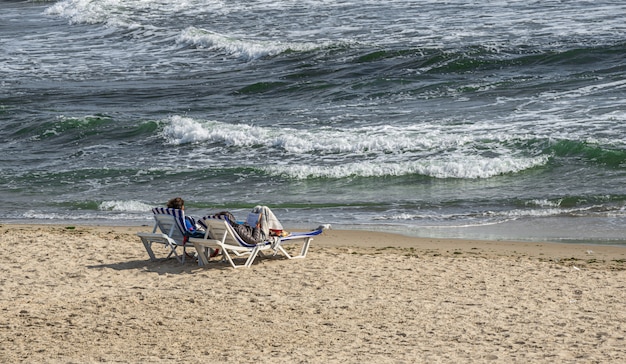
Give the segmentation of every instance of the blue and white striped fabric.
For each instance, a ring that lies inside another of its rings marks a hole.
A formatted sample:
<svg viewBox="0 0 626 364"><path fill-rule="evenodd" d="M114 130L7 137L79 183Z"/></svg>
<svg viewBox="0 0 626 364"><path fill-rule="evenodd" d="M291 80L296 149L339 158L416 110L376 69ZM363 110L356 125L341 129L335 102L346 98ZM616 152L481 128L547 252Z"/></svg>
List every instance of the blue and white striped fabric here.
<svg viewBox="0 0 626 364"><path fill-rule="evenodd" d="M189 234L186 228L185 217L183 210L160 207L156 207L152 209L155 224L152 233L148 233L138 232L137 234L141 240L152 261L156 261L157 259L152 248L153 243L163 244L170 249L167 258L173 255L179 262L184 263L187 255L186 248ZM176 249L181 245L183 253L179 255Z"/></svg>
<svg viewBox="0 0 626 364"><path fill-rule="evenodd" d="M189 232L186 227L185 219L185 215L183 210L170 208L158 207L152 209L153 213L161 231L169 236L179 244L183 244L186 236L188 236ZM176 223L176 229L174 229L170 226L162 225L158 215L166 215L173 216Z"/></svg>

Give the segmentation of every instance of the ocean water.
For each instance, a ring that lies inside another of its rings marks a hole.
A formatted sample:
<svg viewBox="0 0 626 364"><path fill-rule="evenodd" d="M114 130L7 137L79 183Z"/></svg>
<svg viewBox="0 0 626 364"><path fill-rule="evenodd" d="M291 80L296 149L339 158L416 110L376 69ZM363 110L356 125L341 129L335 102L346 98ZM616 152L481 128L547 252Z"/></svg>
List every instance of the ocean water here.
<svg viewBox="0 0 626 364"><path fill-rule="evenodd" d="M189 214L199 216L227 208L242 217L256 204L269 205L287 226L306 228L325 222L344 228L394 231L419 236L534 240L626 244L626 5L623 1L494 1L320 0L298 1L264 0L62 0L58 1L0 1L0 171L1 221L31 223L150 224L150 207L164 204L172 196L184 197Z"/></svg>

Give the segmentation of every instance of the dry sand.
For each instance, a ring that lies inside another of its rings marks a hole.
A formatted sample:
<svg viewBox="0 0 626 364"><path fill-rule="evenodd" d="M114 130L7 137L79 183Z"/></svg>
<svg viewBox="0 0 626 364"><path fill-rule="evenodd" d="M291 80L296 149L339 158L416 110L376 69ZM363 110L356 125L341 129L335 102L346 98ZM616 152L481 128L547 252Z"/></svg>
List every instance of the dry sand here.
<svg viewBox="0 0 626 364"><path fill-rule="evenodd" d="M147 227L107 227L26 226L1 224L0 263L0 363L180 362L199 363L229 362L316 363L456 363L460 362L527 363L626 363L626 248L618 247L412 238L393 234L331 230L314 240L306 260L260 259L249 269L234 270L227 264L217 262L201 268L191 262L182 265L173 259L151 262L135 232L151 230Z"/></svg>

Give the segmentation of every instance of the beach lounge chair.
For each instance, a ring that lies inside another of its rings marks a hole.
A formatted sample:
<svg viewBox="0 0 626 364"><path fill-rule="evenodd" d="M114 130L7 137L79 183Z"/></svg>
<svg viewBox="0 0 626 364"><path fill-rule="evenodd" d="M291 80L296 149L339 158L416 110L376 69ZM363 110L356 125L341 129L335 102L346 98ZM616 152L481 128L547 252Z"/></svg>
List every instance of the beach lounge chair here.
<svg viewBox="0 0 626 364"><path fill-rule="evenodd" d="M187 255L186 248L194 245L187 242L187 231L185 223L185 216L183 210L157 207L152 209L153 215L155 220L155 224L151 233L147 233L141 232L137 233L141 240L149 256L151 261L156 261L157 259L152 248L153 243L163 244L168 252L167 258L174 256L179 262L184 263ZM177 250L178 247L182 247L182 255Z"/></svg>
<svg viewBox="0 0 626 364"><path fill-rule="evenodd" d="M329 227L328 225L319 227L318 229L308 232L292 233L284 237L273 237L273 239L257 244L250 244L245 242L237 233L223 216L205 216L197 222L206 228L206 233L204 238L190 238L189 240L194 246L198 254L198 265L203 265L208 264L209 256L209 249L220 249L223 261L228 261L233 268L250 267L258 255L263 255L263 252L271 250L275 256L279 251L289 259L305 258L310 244L314 237L322 233L324 229ZM292 255L285 249L283 245L289 243L303 243L298 255ZM247 257L245 264L236 264L232 257Z"/></svg>

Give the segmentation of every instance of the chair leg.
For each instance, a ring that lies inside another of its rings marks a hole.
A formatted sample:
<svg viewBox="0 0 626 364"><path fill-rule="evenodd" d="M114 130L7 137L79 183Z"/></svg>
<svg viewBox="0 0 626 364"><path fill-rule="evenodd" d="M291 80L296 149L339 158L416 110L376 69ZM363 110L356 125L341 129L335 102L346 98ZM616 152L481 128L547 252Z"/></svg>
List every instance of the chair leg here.
<svg viewBox="0 0 626 364"><path fill-rule="evenodd" d="M183 263L184 263L184 253L182 258L181 256L180 256L177 251L176 252L177 247L176 245L171 243L172 242L168 242L167 245L170 249L170 251L166 258L167 259L174 255L174 256L178 262Z"/></svg>
<svg viewBox="0 0 626 364"><path fill-rule="evenodd" d="M152 243L152 242L142 237L141 240L146 250L149 255L151 261L156 261L156 258L153 251L151 247Z"/></svg>
<svg viewBox="0 0 626 364"><path fill-rule="evenodd" d="M246 267L250 267L252 264L257 255L258 255L260 247L258 245L254 247L244 266Z"/></svg>
<svg viewBox="0 0 626 364"><path fill-rule="evenodd" d="M208 247L205 247L200 244L194 242L194 248L195 248L198 255L198 264L199 266L203 266L208 264L208 260L207 255L208 257Z"/></svg>
<svg viewBox="0 0 626 364"><path fill-rule="evenodd" d="M305 258L309 248L310 244L310 242L314 239L311 237L307 237L303 242L303 244L300 251L300 254L295 256L290 255L287 251L282 245L278 245L277 248L279 250L289 259L292 259Z"/></svg>
<svg viewBox="0 0 626 364"><path fill-rule="evenodd" d="M236 265L233 260L230 254L225 248L223 253L224 255L224 256L229 263L234 268L242 267L237 265Z"/></svg>
<svg viewBox="0 0 626 364"><path fill-rule="evenodd" d="M297 257L302 258L306 257L310 244L310 242L314 239L312 238L307 238L303 244L300 255Z"/></svg>

